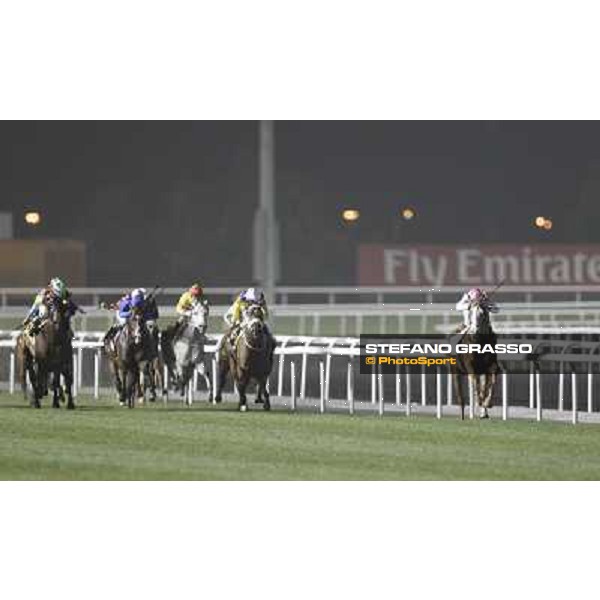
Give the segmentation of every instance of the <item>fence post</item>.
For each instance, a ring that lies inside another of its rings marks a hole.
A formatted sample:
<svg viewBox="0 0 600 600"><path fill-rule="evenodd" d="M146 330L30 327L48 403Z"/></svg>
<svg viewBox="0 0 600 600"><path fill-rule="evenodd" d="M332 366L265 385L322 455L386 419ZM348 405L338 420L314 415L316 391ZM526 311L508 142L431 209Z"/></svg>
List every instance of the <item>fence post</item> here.
<svg viewBox="0 0 600 600"><path fill-rule="evenodd" d="M291 359L290 366L290 372L291 394L291 410L295 412L297 407L296 386L296 378L295 363L293 359Z"/></svg>
<svg viewBox="0 0 600 600"><path fill-rule="evenodd" d="M396 405L399 406L401 405L401 381L400 368L398 364L396 367L395 378L396 400Z"/></svg>
<svg viewBox="0 0 600 600"><path fill-rule="evenodd" d="M15 388L15 352L11 350L10 355L10 369L9 392L10 394L14 394Z"/></svg>
<svg viewBox="0 0 600 600"><path fill-rule="evenodd" d="M502 418L505 422L508 418L508 401L507 378L507 374L504 370L502 373Z"/></svg>
<svg viewBox="0 0 600 600"><path fill-rule="evenodd" d="M306 393L306 378L307 366L308 354L306 350L310 344L310 342L305 342L305 351L302 356L301 372L300 393L300 399L304 400Z"/></svg>
<svg viewBox="0 0 600 600"><path fill-rule="evenodd" d="M285 354L282 352L279 357L278 374L278 382L277 395L282 398L283 395L283 386L284 366ZM281 349L284 349L286 347L288 340L284 340L281 345Z"/></svg>
<svg viewBox="0 0 600 600"><path fill-rule="evenodd" d="M348 362L347 369L347 398L349 405L349 411L350 415L354 415L354 375L352 362L352 358L350 357Z"/></svg>
<svg viewBox="0 0 600 600"><path fill-rule="evenodd" d="M77 356L77 354L74 350L72 358L72 371L73 375L72 380L73 385L72 386L72 391L73 397L77 397L78 393L78 379L77 375L78 371L77 369L78 365Z"/></svg>
<svg viewBox="0 0 600 600"><path fill-rule="evenodd" d="M384 400L383 379L383 375L381 372L381 368L379 368L379 372L377 376L379 391L379 416L383 416L384 412Z"/></svg>
<svg viewBox="0 0 600 600"><path fill-rule="evenodd" d="M541 377L538 369L535 374L536 393L536 397L537 402L536 407L536 420L541 422L542 418L542 405L541 382Z"/></svg>
<svg viewBox="0 0 600 600"><path fill-rule="evenodd" d="M559 379L558 392L558 411L564 411L564 369L562 361L560 367Z"/></svg>
<svg viewBox="0 0 600 600"><path fill-rule="evenodd" d="M574 371L571 375L571 390L572 412L572 423L577 425L578 419L577 393L577 387L576 374Z"/></svg>
<svg viewBox="0 0 600 600"><path fill-rule="evenodd" d="M473 376L468 375L469 395L469 417L471 420L474 419L474 406L475 402L474 397L475 393Z"/></svg>
<svg viewBox="0 0 600 600"><path fill-rule="evenodd" d="M374 365L372 370L371 381L371 404L375 404L377 400L377 391L376 366Z"/></svg>
<svg viewBox="0 0 600 600"><path fill-rule="evenodd" d="M593 382L592 369L592 365L590 362L589 367L589 371L587 375L587 412L592 414L593 410L593 386L592 388Z"/></svg>
<svg viewBox="0 0 600 600"><path fill-rule="evenodd" d="M99 396L99 389L100 355L100 351L96 350L94 354L94 390L93 392L94 396L94 400L98 400Z"/></svg>
<svg viewBox="0 0 600 600"><path fill-rule="evenodd" d="M532 361L530 365L529 388L529 408L534 410L535 406L535 383L534 378L535 366Z"/></svg>
<svg viewBox="0 0 600 600"><path fill-rule="evenodd" d="M421 404L422 406L426 406L427 395L426 394L426 383L427 379L425 371L425 367L422 367L421 380Z"/></svg>
<svg viewBox="0 0 600 600"><path fill-rule="evenodd" d="M447 404L448 406L452 406L453 402L453 384L452 373L447 374Z"/></svg>
<svg viewBox="0 0 600 600"><path fill-rule="evenodd" d="M331 346L330 344L327 352L325 362L326 367L325 370L325 398L328 402L330 398L330 387L331 371L331 367L332 355L330 354Z"/></svg>
<svg viewBox="0 0 600 600"><path fill-rule="evenodd" d="M409 367L406 367L406 377L405 381L406 383L405 387L406 391L406 415L407 417L411 415L411 387L410 372Z"/></svg>
<svg viewBox="0 0 600 600"><path fill-rule="evenodd" d="M440 368L438 367L436 375L436 415L437 419L442 419L442 376Z"/></svg>
<svg viewBox="0 0 600 600"><path fill-rule="evenodd" d="M325 379L324 362L321 360L319 363L320 390L320 413L324 413L326 409L325 394Z"/></svg>
<svg viewBox="0 0 600 600"><path fill-rule="evenodd" d="M81 389L82 387L82 382L83 360L83 347L80 347L77 352L77 370L78 388Z"/></svg>

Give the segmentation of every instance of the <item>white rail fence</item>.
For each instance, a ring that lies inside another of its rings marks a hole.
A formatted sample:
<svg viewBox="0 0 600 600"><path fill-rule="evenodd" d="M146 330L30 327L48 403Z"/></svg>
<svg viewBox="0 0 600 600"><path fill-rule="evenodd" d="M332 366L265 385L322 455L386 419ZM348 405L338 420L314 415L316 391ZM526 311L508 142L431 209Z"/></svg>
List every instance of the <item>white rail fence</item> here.
<svg viewBox="0 0 600 600"><path fill-rule="evenodd" d="M369 410L382 416L385 412L404 413L408 416L422 408L430 408L439 419L445 414L457 413L450 374L442 370L413 373L397 371L396 375L383 375L375 370L368 374L359 374L358 358L360 354L359 338L321 338L298 336L278 336L277 357L270 383L272 394L284 399L291 410L311 406L323 414L329 410L345 410L351 415L360 410ZM558 366L556 373L542 373L533 362L529 363L525 374L504 371L500 377L501 416L504 421L510 417L512 408L528 408L540 422L545 410L557 411L575 423L579 421L581 413L600 416L600 335L598 341L583 341L575 339L544 339L549 330L541 329L537 332L528 332L528 336L502 341L532 344L542 364ZM102 349L103 332L77 333L74 342L74 394L89 393L95 400L109 388L101 385ZM8 353L8 367L4 384L10 393L16 393L15 342L18 332L0 332L0 348ZM212 367L213 386L216 382L217 365L215 351L220 336L210 336L205 350ZM198 392L199 376L196 370L185 400L191 404ZM475 400L472 386L469 390L468 414L471 419L475 417ZM572 365L583 365L588 368L586 372L575 372ZM337 398L332 392L332 381L336 379ZM596 330L587 329L581 333L600 333L600 328ZM586 401L584 409L580 406L582 396ZM84 380L92 382L84 388ZM521 385L515 387L512 380Z"/></svg>
<svg viewBox="0 0 600 600"><path fill-rule="evenodd" d="M383 304L403 302L423 302L430 304L436 301L450 302L458 295L464 292L464 286L445 286L437 288L430 288L411 286L281 286L276 288L274 304L288 305L313 303L334 305L339 304ZM537 301L568 301L581 302L587 300L600 300L600 286L588 285L566 286L549 285L545 286L510 286L506 285L495 292L495 297L500 300L531 304ZM72 288L72 292L79 301L97 306L100 300L120 297L126 289L117 287L97 287L95 288ZM26 287L0 288L0 307L22 306L31 300L37 289ZM226 304L240 292L241 287L205 287L206 294L217 302ZM161 296L171 303L175 302L185 288L167 287L161 291Z"/></svg>
<svg viewBox="0 0 600 600"><path fill-rule="evenodd" d="M439 328L457 326L463 319L455 309L455 303L434 304L417 303L413 304L387 304L379 305L357 304L337 304L275 305L269 310L276 324L275 329L292 335L313 336L357 336L363 333L433 333ZM494 327L526 327L543 325L570 328L574 326L600 326L600 302L553 302L528 304L507 302L501 305L501 312L493 316ZM81 305L86 314L75 318L76 328L83 331L107 328L113 318L113 313L93 305ZM0 318L4 328L13 327L24 318L27 308L10 306L0 309ZM211 329L215 329L228 308L228 304L211 306ZM176 316L174 305L159 307L161 317L169 319Z"/></svg>

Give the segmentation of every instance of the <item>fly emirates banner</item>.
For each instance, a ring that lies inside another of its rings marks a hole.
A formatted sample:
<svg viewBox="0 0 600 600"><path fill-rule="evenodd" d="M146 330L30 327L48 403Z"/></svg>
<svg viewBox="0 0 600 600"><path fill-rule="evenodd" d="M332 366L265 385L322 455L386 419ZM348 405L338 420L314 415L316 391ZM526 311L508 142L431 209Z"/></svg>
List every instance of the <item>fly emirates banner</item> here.
<svg viewBox="0 0 600 600"><path fill-rule="evenodd" d="M600 245L565 245L551 244L522 246L513 244L483 245L413 245L391 246L369 244L360 246L358 260L358 284L364 286L446 286L493 285L501 281L508 285L522 286L551 285L589 285L600 284Z"/></svg>

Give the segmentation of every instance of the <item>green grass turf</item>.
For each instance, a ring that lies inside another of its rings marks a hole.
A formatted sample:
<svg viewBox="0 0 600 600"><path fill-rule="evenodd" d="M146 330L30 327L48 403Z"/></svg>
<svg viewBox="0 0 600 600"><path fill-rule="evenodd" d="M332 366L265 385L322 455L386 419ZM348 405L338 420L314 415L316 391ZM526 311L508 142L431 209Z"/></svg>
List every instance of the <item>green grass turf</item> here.
<svg viewBox="0 0 600 600"><path fill-rule="evenodd" d="M460 422L452 417L439 421L429 417L377 416L320 415L308 413L290 414L282 409L266 413L256 408L245 414L238 413L232 403L216 407L201 403L193 407L150 405L129 410L106 400L96 404L81 398L77 411L28 408L17 396L0 395L0 479L105 480L172 480L187 479L210 480L271 480L496 479L600 479L600 426L516 421Z"/></svg>

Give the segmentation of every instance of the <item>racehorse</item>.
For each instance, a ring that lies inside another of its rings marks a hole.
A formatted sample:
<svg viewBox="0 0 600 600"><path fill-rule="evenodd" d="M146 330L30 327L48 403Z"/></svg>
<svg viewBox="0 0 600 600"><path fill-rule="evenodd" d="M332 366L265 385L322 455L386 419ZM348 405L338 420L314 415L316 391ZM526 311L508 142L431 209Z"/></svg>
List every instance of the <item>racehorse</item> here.
<svg viewBox="0 0 600 600"><path fill-rule="evenodd" d="M136 311L121 328L112 341L106 340L104 348L109 358L115 381L116 387L121 405L127 404L128 408L133 408L135 404L135 398L138 387L140 375L144 371L150 351L147 329L143 326L143 316Z"/></svg>
<svg viewBox="0 0 600 600"><path fill-rule="evenodd" d="M215 397L216 402L221 402L222 390L228 373L232 374L239 397L239 410L244 413L247 409L246 388L252 380L256 381L258 398L264 398L263 409L268 411L271 407L267 383L273 364L274 340L269 333L264 322L263 311L260 306L252 306L244 313L240 333L233 344L229 335L221 346L218 363L219 367L218 385Z"/></svg>
<svg viewBox="0 0 600 600"><path fill-rule="evenodd" d="M149 341L150 353L145 364L145 367L140 375L139 388L139 397L144 399L146 390L150 391L150 401L155 402L157 393L156 390L159 388L164 399L167 395L167 391L164 379L164 365L160 350L160 338L161 336L159 328L155 321L148 321L146 324L149 336Z"/></svg>
<svg viewBox="0 0 600 600"><path fill-rule="evenodd" d="M48 378L52 374L53 408L60 408L59 400L64 399L64 391L61 385L61 375L64 380L67 397L67 409L75 409L72 392L73 374L71 330L61 304L46 309L48 313L33 336L30 331L23 331L18 338L16 355L18 363L19 375L24 396L27 400L27 374L33 390L32 407L41 408L41 399L48 394Z"/></svg>
<svg viewBox="0 0 600 600"><path fill-rule="evenodd" d="M198 304L184 321L164 331L161 340L162 353L172 379L174 388L184 397L190 380L196 368L206 383L209 396L209 403L213 398L213 393L210 375L205 363L204 345L206 340L205 336L208 324L209 308L208 303L204 302Z"/></svg>
<svg viewBox="0 0 600 600"><path fill-rule="evenodd" d="M465 419L465 404L463 394L462 376L466 375L474 389L480 409L480 418L489 419L488 409L492 408L492 397L495 384L500 368L495 353L489 352L485 353L456 353L456 364L451 366L455 389L460 402L461 414L461 419ZM478 344L482 347L489 344L496 345L496 337L491 324L489 312L486 308L477 303L470 308L472 312L470 322L474 324L473 331L466 331L459 342L465 344Z"/></svg>

